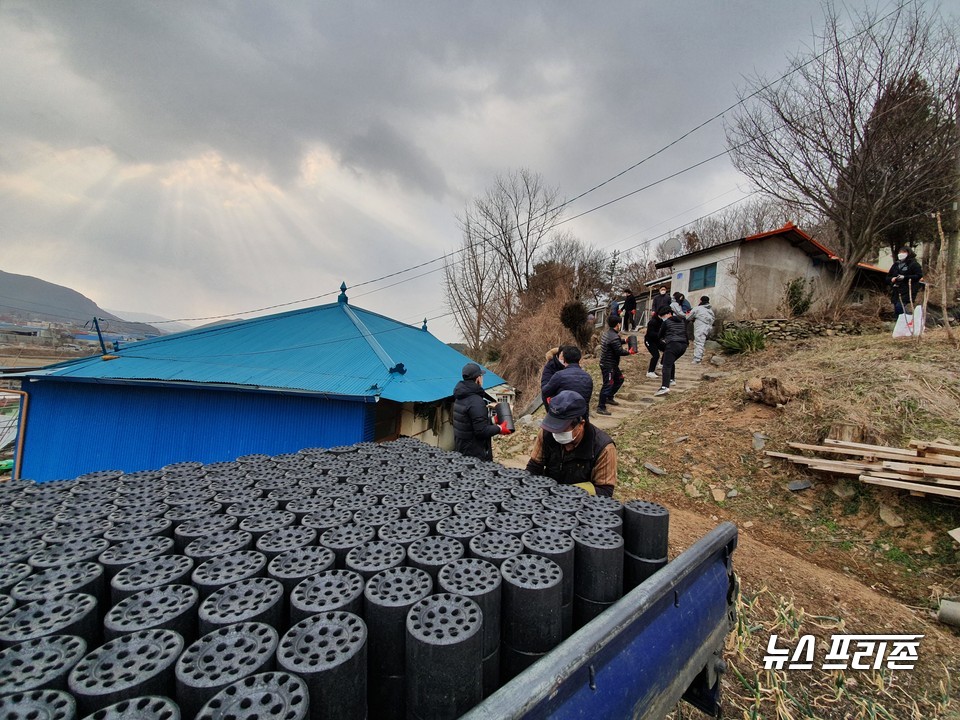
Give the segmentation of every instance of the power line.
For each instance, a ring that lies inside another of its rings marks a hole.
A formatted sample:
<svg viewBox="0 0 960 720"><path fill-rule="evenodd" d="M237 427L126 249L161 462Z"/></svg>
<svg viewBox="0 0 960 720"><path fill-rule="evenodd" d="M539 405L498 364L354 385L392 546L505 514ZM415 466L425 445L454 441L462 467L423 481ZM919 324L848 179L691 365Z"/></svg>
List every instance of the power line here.
<svg viewBox="0 0 960 720"><path fill-rule="evenodd" d="M578 200L621 177L671 148L706 126L719 119L729 112L774 86L848 42L870 31L879 24L900 11L913 0L904 0L901 4L859 32L840 41L825 50L703 121L652 153L619 172L558 205L531 219L536 220L542 219L548 213L563 209ZM249 310L220 315L157 321L150 324L157 325L178 322L194 322L221 319L282 308L318 300L336 295L336 290L323 294ZM594 207L557 223L559 225L579 218L620 201L729 153L732 148L666 177ZM375 278L352 284L351 288L362 287L414 271L463 252L463 248ZM415 279L440 270L436 269L409 279ZM383 288L394 287L402 282L396 282Z"/></svg>
<svg viewBox="0 0 960 720"><path fill-rule="evenodd" d="M249 352L208 354L190 357L189 362L201 362L205 359L218 358L251 357L321 347L357 339L356 335L351 335L314 342ZM668 230L632 246L626 250L634 249L649 244L680 230L690 224L714 215L751 197L755 193L751 193L745 196L692 220ZM143 346L135 343L120 351L122 357L150 360L185 361L183 357L171 357L136 354L136 349ZM415 329L412 324L405 324L400 326L378 331L371 331L370 336L377 336L403 330ZM203 333L231 332L239 330L239 326L220 328L215 327L202 329ZM424 319L429 323L455 314L455 311L447 311ZM503 294L493 300L502 300L507 298L508 294ZM602 258L603 261L612 258L612 253ZM562 270L558 269L553 273L558 277ZM422 274L426 275L437 271L433 270ZM161 342L162 338L157 340L148 342Z"/></svg>

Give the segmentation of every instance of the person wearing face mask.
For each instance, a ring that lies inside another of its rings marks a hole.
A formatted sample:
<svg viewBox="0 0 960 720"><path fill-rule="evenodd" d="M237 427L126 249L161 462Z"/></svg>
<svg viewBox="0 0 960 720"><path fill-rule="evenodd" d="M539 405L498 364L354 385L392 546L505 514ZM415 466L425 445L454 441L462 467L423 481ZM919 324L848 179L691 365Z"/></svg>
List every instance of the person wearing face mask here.
<svg viewBox="0 0 960 720"><path fill-rule="evenodd" d="M462 381L457 384L454 390L453 418L455 449L460 453L488 461L492 461L492 436L502 434L510 434L511 431L505 421L495 424L490 421L487 409L487 402L495 402L495 399L485 392L482 387L483 369L475 363L467 363L462 370Z"/></svg>
<svg viewBox="0 0 960 720"><path fill-rule="evenodd" d="M532 474L549 476L561 484L576 485L593 494L611 497L615 489L617 476L617 459L616 446L608 434L591 424L586 417L587 404L577 392L565 389L553 397L532 450L526 469Z"/></svg>
<svg viewBox="0 0 960 720"><path fill-rule="evenodd" d="M888 272L888 279L892 289L891 297L895 315L906 313L912 314L918 292L921 286L922 268L914 253L909 247L903 246L898 251L897 259Z"/></svg>
<svg viewBox="0 0 960 720"><path fill-rule="evenodd" d="M667 286L662 286L658 289L658 293L653 297L652 305L653 315L659 315L659 311L664 307L670 305L672 298L668 295Z"/></svg>

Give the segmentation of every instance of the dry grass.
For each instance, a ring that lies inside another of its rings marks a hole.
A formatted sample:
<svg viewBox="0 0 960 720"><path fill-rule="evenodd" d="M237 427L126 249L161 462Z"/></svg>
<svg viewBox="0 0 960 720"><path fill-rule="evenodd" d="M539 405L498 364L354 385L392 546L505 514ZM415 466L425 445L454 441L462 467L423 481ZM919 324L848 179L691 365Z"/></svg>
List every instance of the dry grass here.
<svg viewBox="0 0 960 720"><path fill-rule="evenodd" d="M818 659L822 660L822 649L832 634L845 632L844 618L809 615L787 598L763 588L753 596L738 598L738 619L735 632L728 636L725 658L730 668L724 681L724 705L728 717L742 716L745 720L814 718L828 720L944 720L957 717L951 699L954 683L949 671L942 665L935 672L941 676L938 687L933 691L916 688L909 671L818 671L816 662L812 671L764 670L762 662L769 637L774 633L778 634L781 647L794 645L801 635L812 634L818 638ZM702 715L678 707L675 718L691 718Z"/></svg>
<svg viewBox="0 0 960 720"><path fill-rule="evenodd" d="M502 344L502 355L496 367L497 372L517 388L520 399L517 405L524 406L537 396L540 390L539 380L545 361L545 353L551 348L575 342L570 333L560 322L560 311L566 299L562 292L553 299L514 320Z"/></svg>

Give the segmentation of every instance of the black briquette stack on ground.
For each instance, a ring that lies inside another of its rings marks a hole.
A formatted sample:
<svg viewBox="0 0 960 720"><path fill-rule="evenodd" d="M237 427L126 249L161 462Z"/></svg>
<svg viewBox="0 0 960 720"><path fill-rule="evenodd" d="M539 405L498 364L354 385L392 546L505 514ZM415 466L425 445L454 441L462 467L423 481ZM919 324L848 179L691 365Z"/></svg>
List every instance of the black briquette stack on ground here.
<svg viewBox="0 0 960 720"><path fill-rule="evenodd" d="M657 504L586 496L580 489L405 439L275 455L248 455L229 462L183 462L138 472L102 471L40 484L25 480L0 483L0 716L117 719L255 717L263 701L289 720L326 716L379 718L454 718L556 646L572 632L574 609L583 624L666 563L668 511Z"/></svg>

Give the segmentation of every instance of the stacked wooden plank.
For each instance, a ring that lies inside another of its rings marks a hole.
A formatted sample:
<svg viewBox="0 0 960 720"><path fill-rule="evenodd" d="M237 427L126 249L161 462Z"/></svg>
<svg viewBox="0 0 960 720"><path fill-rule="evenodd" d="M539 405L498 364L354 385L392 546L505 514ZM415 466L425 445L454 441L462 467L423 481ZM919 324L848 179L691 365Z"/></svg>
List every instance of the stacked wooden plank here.
<svg viewBox="0 0 960 720"><path fill-rule="evenodd" d="M956 498L960 498L960 447L941 439L932 442L911 440L908 449L828 439L821 445L788 443L791 448L817 453L813 456L766 451L767 456L781 458L828 474L857 476L862 482L907 490L916 495L932 494Z"/></svg>

